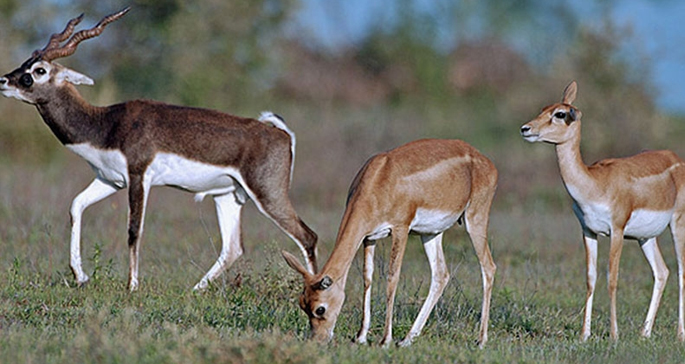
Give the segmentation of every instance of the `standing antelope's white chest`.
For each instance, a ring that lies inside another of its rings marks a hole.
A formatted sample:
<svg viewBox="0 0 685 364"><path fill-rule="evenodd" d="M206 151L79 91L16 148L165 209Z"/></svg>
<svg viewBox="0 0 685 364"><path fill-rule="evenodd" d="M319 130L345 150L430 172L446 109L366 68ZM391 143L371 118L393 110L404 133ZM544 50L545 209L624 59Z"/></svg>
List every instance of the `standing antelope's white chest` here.
<svg viewBox="0 0 685 364"><path fill-rule="evenodd" d="M86 142L81 144L74 144L66 145L67 148L76 154L85 159L94 170L99 178L108 182L119 188L124 188L128 186L128 167L126 158L120 150L105 150L94 147Z"/></svg>

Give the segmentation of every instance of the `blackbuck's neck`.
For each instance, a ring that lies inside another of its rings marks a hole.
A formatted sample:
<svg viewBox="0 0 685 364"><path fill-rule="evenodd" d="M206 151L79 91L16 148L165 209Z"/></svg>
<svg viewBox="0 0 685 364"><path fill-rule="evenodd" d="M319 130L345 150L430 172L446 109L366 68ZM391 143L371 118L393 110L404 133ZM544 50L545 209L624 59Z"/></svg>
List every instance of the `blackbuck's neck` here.
<svg viewBox="0 0 685 364"><path fill-rule="evenodd" d="M583 161L580 150L580 134L578 134L566 142L556 145L556 151L561 177L568 191L574 199L578 200L582 196L577 196L585 191L589 191L594 188L595 182L590 174L587 166Z"/></svg>
<svg viewBox="0 0 685 364"><path fill-rule="evenodd" d="M107 133L105 121L103 117L103 108L96 107L90 104L84 99L80 95L73 86L67 85L56 90L54 97L49 98L49 101L38 103L36 106L44 121L49 127L62 144L75 144L88 142L94 145L98 145L102 144L102 135Z"/></svg>

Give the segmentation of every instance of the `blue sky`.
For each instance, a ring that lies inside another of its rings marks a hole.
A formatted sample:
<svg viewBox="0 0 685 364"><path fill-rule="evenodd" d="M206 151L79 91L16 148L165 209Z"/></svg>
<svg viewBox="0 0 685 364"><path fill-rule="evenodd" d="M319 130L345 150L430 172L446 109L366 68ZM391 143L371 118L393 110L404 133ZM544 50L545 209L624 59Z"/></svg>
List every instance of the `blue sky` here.
<svg viewBox="0 0 685 364"><path fill-rule="evenodd" d="M614 22L623 29L627 29L629 33L623 46L623 54L637 62L648 60L650 73L649 77L655 89L657 106L667 112L685 114L685 20L685 0L639 0L637 1L602 1ZM298 24L310 30L308 34L312 41L331 47L350 45L364 36L372 28L392 21L391 11L386 10L396 2L389 0L353 0L341 1L301 0L302 6L296 18ZM600 5L591 0L569 1L582 25L590 27L600 26L602 21ZM421 0L413 0L417 7L436 8L440 11L441 1ZM453 35L447 35L445 42L454 44Z"/></svg>

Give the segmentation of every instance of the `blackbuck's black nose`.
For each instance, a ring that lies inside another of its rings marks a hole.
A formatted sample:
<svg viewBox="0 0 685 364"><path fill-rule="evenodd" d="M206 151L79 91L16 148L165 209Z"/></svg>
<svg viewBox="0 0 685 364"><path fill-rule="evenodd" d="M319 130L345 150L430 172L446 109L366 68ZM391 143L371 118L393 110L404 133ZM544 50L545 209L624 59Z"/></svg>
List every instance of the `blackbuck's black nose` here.
<svg viewBox="0 0 685 364"><path fill-rule="evenodd" d="M527 132L530 131L531 127L527 125L523 125L525 126L522 126L520 131L522 135L523 134Z"/></svg>
<svg viewBox="0 0 685 364"><path fill-rule="evenodd" d="M3 78L0 78L0 85L5 85L8 81L5 77L1 77Z"/></svg>

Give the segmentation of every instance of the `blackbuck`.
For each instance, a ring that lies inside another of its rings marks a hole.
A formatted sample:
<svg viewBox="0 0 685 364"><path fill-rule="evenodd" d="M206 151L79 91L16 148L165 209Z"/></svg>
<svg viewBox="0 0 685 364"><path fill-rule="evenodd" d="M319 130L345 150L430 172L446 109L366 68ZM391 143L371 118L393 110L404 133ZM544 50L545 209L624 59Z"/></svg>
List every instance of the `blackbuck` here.
<svg viewBox="0 0 685 364"><path fill-rule="evenodd" d="M616 296L618 282L619 262L625 237L637 240L653 272L654 286L651 300L642 332L643 337L650 337L659 304L669 272L657 244L657 238L669 224L673 238L678 265L679 313L677 333L679 340L685 340L684 316L685 312L684 280L685 238L685 166L683 160L671 151L648 151L630 157L601 160L589 166L584 164L580 151L581 129L581 112L572 104L577 94L577 83L573 82L565 88L561 102L545 107L537 117L521 127L520 133L528 142L545 142L555 145L562 180L573 201L573 210L581 225L586 253L587 273L587 287L585 311L581 335L583 342L590 337L592 305L597 273L597 235L610 236L610 249L608 279L608 287L610 299L610 337L614 340L618 339Z"/></svg>
<svg viewBox="0 0 685 364"><path fill-rule="evenodd" d="M172 105L146 100L136 100L104 107L93 106L81 97L74 85L94 83L90 78L52 61L73 54L80 42L100 35L106 25L122 17L129 9L104 17L94 28L77 32L68 40L83 15L69 21L63 32L52 35L44 48L36 51L20 67L0 78L0 90L5 97L13 97L36 106L43 119L61 143L87 161L97 174L92 183L75 198L71 206L71 246L70 265L78 285L89 280L82 268L80 252L81 219L84 209L121 189L128 188L129 215L128 232L130 263L128 286L133 292L138 286L138 262L143 223L149 191L152 186L167 185L195 193L197 201L208 195L214 197L222 241L220 256L194 289L203 289L243 253L240 230L241 209L248 200L252 200L261 212L269 218L298 244L304 255L310 272L316 272L316 235L297 215L288 197L295 155L295 137L278 115L269 112L263 113L258 120L234 116L216 111Z"/></svg>
<svg viewBox="0 0 685 364"><path fill-rule="evenodd" d="M334 327L344 301L347 276L357 250L364 244L364 296L362 326L355 340L360 343L366 343L371 321L371 286L374 267L374 254L376 241L391 235L392 243L388 272L385 329L381 344L387 347L392 341L393 306L402 262L409 233L419 234L431 268L431 282L428 295L411 329L400 345L407 346L418 336L447 284L449 276L442 248L443 232L459 221L463 222L470 237L481 266L483 290L479 342L482 347L487 341L490 299L496 268L490 253L487 238L489 212L497 184L497 171L492 162L467 143L457 140L440 140L431 139L412 142L385 153L381 153L369 159L356 176L350 187L346 207L331 256L320 272L312 274L292 255L284 251L283 255L289 265L304 277L304 289L299 299L300 306L309 317L312 338L327 343L333 336Z"/></svg>

